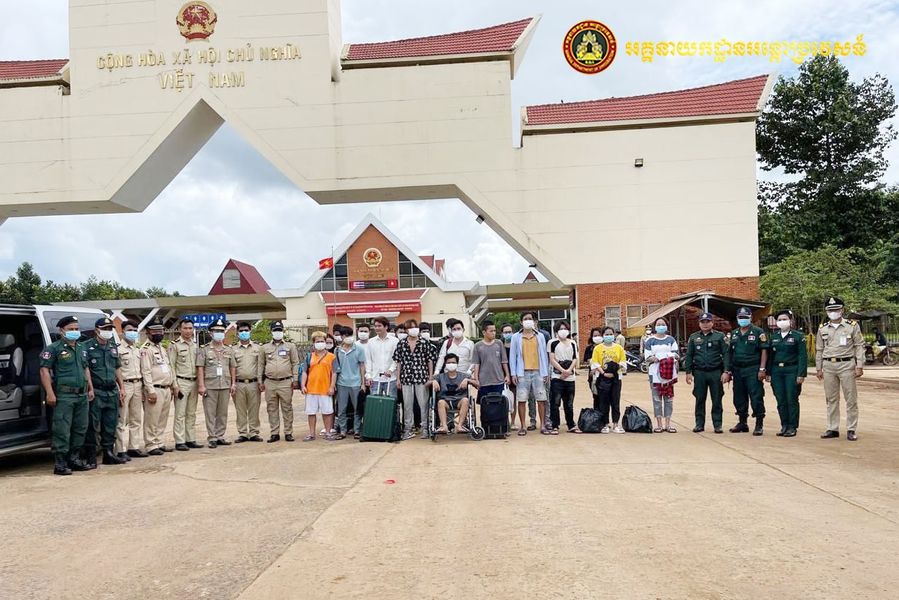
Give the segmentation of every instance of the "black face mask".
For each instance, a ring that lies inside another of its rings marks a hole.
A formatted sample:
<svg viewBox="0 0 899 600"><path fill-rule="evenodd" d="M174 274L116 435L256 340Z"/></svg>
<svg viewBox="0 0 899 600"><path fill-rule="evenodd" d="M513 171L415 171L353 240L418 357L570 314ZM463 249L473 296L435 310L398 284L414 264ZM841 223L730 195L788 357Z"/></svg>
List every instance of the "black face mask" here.
<svg viewBox="0 0 899 600"><path fill-rule="evenodd" d="M158 344L162 342L164 338L164 334L150 334L149 337L150 341L155 344Z"/></svg>

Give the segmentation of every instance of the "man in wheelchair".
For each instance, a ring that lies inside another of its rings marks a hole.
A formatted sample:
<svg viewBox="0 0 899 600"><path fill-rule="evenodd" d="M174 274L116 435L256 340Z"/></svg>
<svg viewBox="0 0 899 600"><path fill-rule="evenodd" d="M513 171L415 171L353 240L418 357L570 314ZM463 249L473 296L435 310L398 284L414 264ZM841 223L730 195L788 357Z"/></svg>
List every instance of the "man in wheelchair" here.
<svg viewBox="0 0 899 600"><path fill-rule="evenodd" d="M456 432L469 433L466 421L469 413L469 386L477 387L476 381L464 376L458 372L458 356L449 352L444 359L444 370L433 379L431 384L438 398L437 407L440 425L435 433L446 434L448 430L448 411L456 412L458 420L455 425Z"/></svg>

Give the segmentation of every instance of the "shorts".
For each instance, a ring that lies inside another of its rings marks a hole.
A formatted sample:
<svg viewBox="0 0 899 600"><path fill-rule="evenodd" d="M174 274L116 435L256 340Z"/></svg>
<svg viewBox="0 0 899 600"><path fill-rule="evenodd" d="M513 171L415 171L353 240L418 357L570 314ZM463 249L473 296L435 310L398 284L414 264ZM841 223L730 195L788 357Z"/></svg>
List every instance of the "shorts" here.
<svg viewBox="0 0 899 600"><path fill-rule="evenodd" d="M464 397L445 397L438 399L438 405L440 400L444 400L447 404L450 410L457 411L459 410L459 407Z"/></svg>
<svg viewBox="0 0 899 600"><path fill-rule="evenodd" d="M523 375L518 377L518 383L516 387L516 398L518 403L523 403L528 402L529 396L533 395L534 399L538 402L545 402L547 399L545 383L538 370L527 370Z"/></svg>
<svg viewBox="0 0 899 600"><path fill-rule="evenodd" d="M305 414L310 415L316 415L319 411L323 415L329 415L334 413L333 405L333 401L331 397L327 395L321 395L307 394L305 398Z"/></svg>

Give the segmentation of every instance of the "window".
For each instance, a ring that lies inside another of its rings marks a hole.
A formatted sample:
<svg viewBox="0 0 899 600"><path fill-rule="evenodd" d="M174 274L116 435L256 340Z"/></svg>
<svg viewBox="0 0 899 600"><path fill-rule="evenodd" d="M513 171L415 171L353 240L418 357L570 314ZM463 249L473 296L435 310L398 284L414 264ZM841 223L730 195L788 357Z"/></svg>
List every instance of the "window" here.
<svg viewBox="0 0 899 600"><path fill-rule="evenodd" d="M435 323L430 323L431 329L431 338L436 339L444 336L443 330L444 328L444 323L440 322Z"/></svg>
<svg viewBox="0 0 899 600"><path fill-rule="evenodd" d="M77 317L82 336L82 341L95 337L95 322L106 315L99 313L77 313L48 310L43 312L43 317L50 333L51 341L55 341L60 338L59 331L57 324L63 317L71 315Z"/></svg>
<svg viewBox="0 0 899 600"><path fill-rule="evenodd" d="M605 318L604 320L605 326L611 327L617 331L621 329L621 306L609 306L605 308Z"/></svg>
<svg viewBox="0 0 899 600"><path fill-rule="evenodd" d="M398 284L400 289L436 287L436 283L430 280L411 260L401 253L399 255L399 280Z"/></svg>
<svg viewBox="0 0 899 600"><path fill-rule="evenodd" d="M223 271L222 280L222 285L223 289L239 289L241 286L241 277L240 272L236 269L227 269Z"/></svg>
<svg viewBox="0 0 899 600"><path fill-rule="evenodd" d="M662 307L662 304L650 304L648 305L647 306L647 315L650 314L655 311Z"/></svg>
<svg viewBox="0 0 899 600"><path fill-rule="evenodd" d="M348 281L347 258L346 253L335 263L333 270L328 270L319 282L315 289L321 291L335 291L335 282L336 284L336 291L344 291L348 289Z"/></svg>
<svg viewBox="0 0 899 600"><path fill-rule="evenodd" d="M643 313L643 309L642 305L628 305L626 308L626 317L627 327L629 328L633 326L642 319Z"/></svg>

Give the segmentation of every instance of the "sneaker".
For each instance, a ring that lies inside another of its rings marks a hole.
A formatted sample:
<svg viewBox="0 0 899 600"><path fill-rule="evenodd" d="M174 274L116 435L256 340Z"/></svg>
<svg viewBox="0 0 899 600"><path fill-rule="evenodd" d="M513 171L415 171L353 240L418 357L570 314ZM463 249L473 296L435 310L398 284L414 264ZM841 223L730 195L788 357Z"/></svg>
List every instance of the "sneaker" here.
<svg viewBox="0 0 899 600"><path fill-rule="evenodd" d="M406 440L413 439L416 435L412 432L410 431L403 433L402 440Z"/></svg>
<svg viewBox="0 0 899 600"><path fill-rule="evenodd" d="M614 428L614 433L619 434L624 434L625 432L625 430L619 425Z"/></svg>
<svg viewBox="0 0 899 600"><path fill-rule="evenodd" d="M610 433L611 430L609 426L607 425L602 428L601 433L606 434Z"/></svg>

